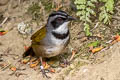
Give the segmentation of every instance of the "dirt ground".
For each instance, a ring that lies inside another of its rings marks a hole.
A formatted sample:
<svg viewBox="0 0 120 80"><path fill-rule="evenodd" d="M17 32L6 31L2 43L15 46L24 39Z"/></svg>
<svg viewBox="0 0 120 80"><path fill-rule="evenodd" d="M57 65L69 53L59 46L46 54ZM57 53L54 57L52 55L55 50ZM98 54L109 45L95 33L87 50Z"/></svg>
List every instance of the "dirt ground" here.
<svg viewBox="0 0 120 80"><path fill-rule="evenodd" d="M44 16L42 21L40 22L38 27L37 24L34 22L31 23L32 17L26 14L27 10L27 9L31 3L35 0L28 1L30 0L18 0L20 1L14 0L16 1L8 0L0 0L0 16L3 15L3 19L0 22L1 22L6 18L8 18L6 22L2 25L2 28L7 31L8 31L8 33L2 36L0 36L0 75L0 80L120 80L120 55L120 42L115 43L115 44L110 46L109 49L106 49L99 52L94 55L88 55L91 57L88 59L85 58L87 57L80 57L87 54L87 50L83 48L84 43L79 39L77 38L84 36L84 33L79 35L78 35L81 30L82 32L82 23L77 22L73 22L72 21L70 31L71 29L71 42L68 47L72 47L78 49L84 49L78 53L77 55L70 65L64 68L58 67L55 68L55 73L48 73L48 76L52 77L50 79L44 78L40 71L39 66L35 68L30 68L29 63L27 64L23 64L21 63L22 55L24 52L25 51L24 46L29 46L30 44L30 36L33 34L25 35L20 34L17 27L19 23L24 22L30 24L29 26L32 26L33 31L32 33L40 28L40 26L43 26L46 22L47 17L48 15L46 12L41 12L46 16ZM110 38L112 34L111 31L110 32L108 27L106 31L108 35L106 35ZM11 65L16 67L18 69L15 71L11 71L9 66L11 66ZM7 64L8 67L2 68L3 65L1 65L2 64ZM117 20L117 24L120 24L120 18L118 22ZM116 21L113 22L116 24ZM116 26L120 27L119 25ZM45 15L44 13L45 13L47 14Z"/></svg>

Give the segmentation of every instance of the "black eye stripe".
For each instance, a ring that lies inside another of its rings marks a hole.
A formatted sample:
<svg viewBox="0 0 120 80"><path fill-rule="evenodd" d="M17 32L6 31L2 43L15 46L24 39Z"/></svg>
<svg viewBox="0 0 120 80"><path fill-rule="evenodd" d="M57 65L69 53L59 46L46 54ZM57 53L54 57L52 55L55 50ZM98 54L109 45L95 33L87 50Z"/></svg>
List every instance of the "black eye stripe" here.
<svg viewBox="0 0 120 80"><path fill-rule="evenodd" d="M66 18L65 17L58 17L54 19L51 23L55 29L56 28L59 27L61 25L65 22ZM60 18L61 20L58 19Z"/></svg>
<svg viewBox="0 0 120 80"><path fill-rule="evenodd" d="M67 19L64 17L58 17L54 20L60 20L58 19L65 20Z"/></svg>
<svg viewBox="0 0 120 80"><path fill-rule="evenodd" d="M58 21L62 21L63 19L59 17L60 18L57 18Z"/></svg>

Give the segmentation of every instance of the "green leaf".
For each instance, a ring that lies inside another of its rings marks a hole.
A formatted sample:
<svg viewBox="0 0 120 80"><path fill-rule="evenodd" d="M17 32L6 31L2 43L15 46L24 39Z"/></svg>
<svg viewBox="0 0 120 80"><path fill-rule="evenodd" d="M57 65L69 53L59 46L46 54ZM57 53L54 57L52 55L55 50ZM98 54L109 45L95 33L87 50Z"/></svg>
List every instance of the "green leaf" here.
<svg viewBox="0 0 120 80"><path fill-rule="evenodd" d="M99 15L99 20L101 21L105 18L105 14L103 10Z"/></svg>
<svg viewBox="0 0 120 80"><path fill-rule="evenodd" d="M82 15L82 13L83 12L79 11L75 14L78 16Z"/></svg>
<svg viewBox="0 0 120 80"><path fill-rule="evenodd" d="M91 0L91 2L97 2L97 0Z"/></svg>
<svg viewBox="0 0 120 80"><path fill-rule="evenodd" d="M111 15L107 13L103 22L105 23L103 24L110 24Z"/></svg>
<svg viewBox="0 0 120 80"><path fill-rule="evenodd" d="M95 5L90 1L87 1L87 5L91 7L94 7L95 9Z"/></svg>
<svg viewBox="0 0 120 80"><path fill-rule="evenodd" d="M112 0L108 0L105 5L107 12L113 13L114 3L114 1Z"/></svg>
<svg viewBox="0 0 120 80"><path fill-rule="evenodd" d="M82 11L79 11L75 14L78 16L82 16L86 14L86 11L84 10L80 10Z"/></svg>
<svg viewBox="0 0 120 80"><path fill-rule="evenodd" d="M109 0L98 0L101 2L107 2Z"/></svg>
<svg viewBox="0 0 120 80"><path fill-rule="evenodd" d="M90 13L88 12L87 11L85 15L87 16L85 17L90 17Z"/></svg>
<svg viewBox="0 0 120 80"><path fill-rule="evenodd" d="M86 11L95 16L96 16L95 12L90 8L86 8Z"/></svg>
<svg viewBox="0 0 120 80"><path fill-rule="evenodd" d="M84 5L77 5L77 7L76 5L77 9L85 9L87 7Z"/></svg>
<svg viewBox="0 0 120 80"><path fill-rule="evenodd" d="M88 47L92 47L90 46L97 47L99 44L100 46L100 41L94 41L96 42L92 42L88 44Z"/></svg>
<svg viewBox="0 0 120 80"><path fill-rule="evenodd" d="M73 3L78 4L86 4L86 0L75 0L75 2Z"/></svg>
<svg viewBox="0 0 120 80"><path fill-rule="evenodd" d="M85 15L84 15L80 17L80 20L85 21Z"/></svg>
<svg viewBox="0 0 120 80"><path fill-rule="evenodd" d="M91 8L89 12L93 15L96 16L96 14Z"/></svg>
<svg viewBox="0 0 120 80"><path fill-rule="evenodd" d="M91 36L92 34L90 31L90 29L89 24L84 23L84 29L86 36Z"/></svg>
<svg viewBox="0 0 120 80"><path fill-rule="evenodd" d="M117 33L120 35L120 32Z"/></svg>
<svg viewBox="0 0 120 80"><path fill-rule="evenodd" d="M86 16L86 21L90 23L92 23L90 19L87 17Z"/></svg>

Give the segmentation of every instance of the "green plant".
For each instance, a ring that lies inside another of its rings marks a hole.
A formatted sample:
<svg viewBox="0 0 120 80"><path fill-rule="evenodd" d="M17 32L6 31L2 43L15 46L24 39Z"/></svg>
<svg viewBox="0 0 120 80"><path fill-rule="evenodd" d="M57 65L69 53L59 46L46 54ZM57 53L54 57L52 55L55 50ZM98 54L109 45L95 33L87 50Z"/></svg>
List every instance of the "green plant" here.
<svg viewBox="0 0 120 80"><path fill-rule="evenodd" d="M86 34L86 36L91 36L92 34L90 31L90 24L92 24L92 22L91 17L95 16L96 18L96 14L100 15L98 17L99 21L104 23L105 24L110 24L110 20L113 13L114 5L114 0L75 0L74 2L76 6L77 10L77 11L76 15L80 17L80 21L81 19L84 23L84 30ZM99 3L100 4L104 4L100 6L97 6L95 5ZM96 9L101 13L98 13L94 10Z"/></svg>
<svg viewBox="0 0 120 80"><path fill-rule="evenodd" d="M40 11L41 7L40 7L39 3L32 3L32 5L30 5L28 9L28 13L32 16L33 20L38 20L39 19L41 15Z"/></svg>
<svg viewBox="0 0 120 80"><path fill-rule="evenodd" d="M100 7L100 11L101 11L99 15L99 19L101 22L102 20L104 24L110 24L110 20L112 17L111 13L112 14L113 14L114 4L114 0L98 0L106 4L103 5L105 6Z"/></svg>
<svg viewBox="0 0 120 80"><path fill-rule="evenodd" d="M45 12L50 12L50 11L52 7L52 1L46 0L39 0L41 1L33 2L32 3L28 8L27 13L31 15L32 19L32 20L37 22L38 25L39 21L46 19L45 18L44 14L45 16ZM43 19L43 18L44 18L45 19Z"/></svg>

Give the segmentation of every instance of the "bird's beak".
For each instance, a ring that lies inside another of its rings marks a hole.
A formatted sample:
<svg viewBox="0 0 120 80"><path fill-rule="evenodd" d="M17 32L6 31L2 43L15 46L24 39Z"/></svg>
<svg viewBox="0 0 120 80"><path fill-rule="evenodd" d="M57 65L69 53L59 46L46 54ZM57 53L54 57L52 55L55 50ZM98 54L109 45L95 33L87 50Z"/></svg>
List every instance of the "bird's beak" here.
<svg viewBox="0 0 120 80"><path fill-rule="evenodd" d="M77 20L71 16L68 16L68 21Z"/></svg>

